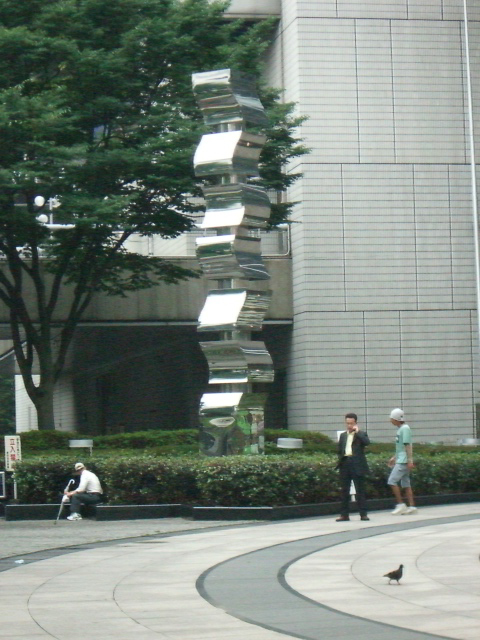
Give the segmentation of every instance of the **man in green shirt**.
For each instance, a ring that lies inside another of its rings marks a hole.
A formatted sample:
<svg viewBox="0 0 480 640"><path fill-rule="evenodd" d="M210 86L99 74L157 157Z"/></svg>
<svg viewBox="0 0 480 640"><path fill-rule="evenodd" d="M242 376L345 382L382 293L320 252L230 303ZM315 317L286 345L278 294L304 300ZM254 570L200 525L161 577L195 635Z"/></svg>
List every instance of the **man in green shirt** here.
<svg viewBox="0 0 480 640"><path fill-rule="evenodd" d="M412 438L410 426L404 422L404 413L402 409L398 408L392 410L390 417L390 422L397 427L395 455L390 459L388 465L393 468L388 479L388 483L391 487L397 504L391 515L412 515L417 513L410 481L410 470L414 469L413 458ZM402 497L402 489L404 489L408 506Z"/></svg>

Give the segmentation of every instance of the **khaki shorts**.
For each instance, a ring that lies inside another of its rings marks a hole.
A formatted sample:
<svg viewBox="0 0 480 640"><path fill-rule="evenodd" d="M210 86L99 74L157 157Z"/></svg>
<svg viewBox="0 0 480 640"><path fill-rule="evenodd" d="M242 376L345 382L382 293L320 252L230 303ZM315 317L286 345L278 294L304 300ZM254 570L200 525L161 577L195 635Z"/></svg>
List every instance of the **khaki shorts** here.
<svg viewBox="0 0 480 640"><path fill-rule="evenodd" d="M410 481L410 475L407 463L396 463L391 472L387 481L389 485L396 485L400 484L402 488L407 488L411 486Z"/></svg>

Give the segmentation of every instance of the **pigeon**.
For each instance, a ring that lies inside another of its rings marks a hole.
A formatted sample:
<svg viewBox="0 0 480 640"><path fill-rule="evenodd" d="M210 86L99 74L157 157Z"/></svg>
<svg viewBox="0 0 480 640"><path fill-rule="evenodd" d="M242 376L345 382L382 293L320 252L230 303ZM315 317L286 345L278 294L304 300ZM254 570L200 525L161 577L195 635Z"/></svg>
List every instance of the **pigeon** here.
<svg viewBox="0 0 480 640"><path fill-rule="evenodd" d="M399 581L402 577L403 573L403 564L400 564L399 568L388 573L383 576L384 577L388 577L389 579L389 583L387 584L390 584L391 580L396 580L398 585Z"/></svg>

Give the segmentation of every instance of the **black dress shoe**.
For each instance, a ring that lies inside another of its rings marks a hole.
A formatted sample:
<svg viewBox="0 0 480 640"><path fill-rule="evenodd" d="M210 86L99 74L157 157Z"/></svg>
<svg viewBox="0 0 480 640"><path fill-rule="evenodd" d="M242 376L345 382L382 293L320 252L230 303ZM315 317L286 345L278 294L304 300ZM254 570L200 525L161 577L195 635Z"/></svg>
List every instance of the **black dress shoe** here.
<svg viewBox="0 0 480 640"><path fill-rule="evenodd" d="M360 518L361 521L368 521L371 519L366 515L362 515Z"/></svg>
<svg viewBox="0 0 480 640"><path fill-rule="evenodd" d="M350 520L349 516L341 516L335 520L337 521L335 522L339 522L348 521Z"/></svg>

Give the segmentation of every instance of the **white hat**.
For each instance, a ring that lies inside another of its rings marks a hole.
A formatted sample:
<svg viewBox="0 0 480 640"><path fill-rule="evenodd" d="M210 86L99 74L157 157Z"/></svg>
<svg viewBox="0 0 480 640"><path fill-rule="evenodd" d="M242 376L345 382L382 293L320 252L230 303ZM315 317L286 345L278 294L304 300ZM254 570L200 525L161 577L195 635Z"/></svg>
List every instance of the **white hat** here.
<svg viewBox="0 0 480 640"><path fill-rule="evenodd" d="M390 418L399 421L404 421L404 414L403 410L399 408L396 408L391 411Z"/></svg>
<svg viewBox="0 0 480 640"><path fill-rule="evenodd" d="M78 471L85 468L85 465L83 463L79 462L75 464L75 470Z"/></svg>

